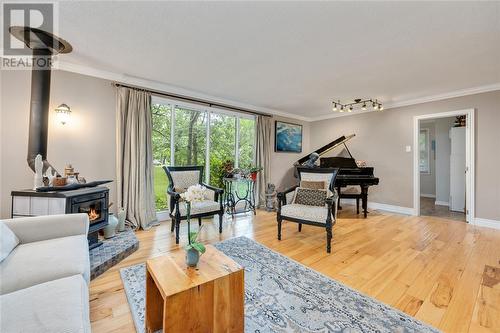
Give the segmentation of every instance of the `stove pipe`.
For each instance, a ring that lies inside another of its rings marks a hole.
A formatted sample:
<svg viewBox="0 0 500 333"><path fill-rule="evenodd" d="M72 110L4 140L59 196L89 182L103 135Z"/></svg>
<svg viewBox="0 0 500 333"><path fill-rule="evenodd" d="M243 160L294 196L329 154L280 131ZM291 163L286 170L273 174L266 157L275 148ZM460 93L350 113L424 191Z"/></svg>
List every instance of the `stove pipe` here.
<svg viewBox="0 0 500 333"><path fill-rule="evenodd" d="M59 175L55 169L47 160L47 149L49 106L51 77L52 56L61 53L68 53L72 51L71 45L64 40L45 31L36 28L15 26L9 28L10 33L25 44L28 48L32 49L33 56L32 69L31 94L29 132L27 161L30 168L35 171L35 158L39 153L42 157L44 174L49 166Z"/></svg>

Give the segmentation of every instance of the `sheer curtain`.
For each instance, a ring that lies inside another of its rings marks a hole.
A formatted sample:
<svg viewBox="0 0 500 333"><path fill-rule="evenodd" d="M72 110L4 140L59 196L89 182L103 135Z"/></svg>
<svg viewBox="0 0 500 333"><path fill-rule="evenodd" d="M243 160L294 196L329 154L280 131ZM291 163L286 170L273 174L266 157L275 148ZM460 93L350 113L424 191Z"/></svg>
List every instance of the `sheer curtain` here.
<svg viewBox="0 0 500 333"><path fill-rule="evenodd" d="M124 208L126 212L126 219L133 228L139 228L148 229L153 225L157 224L153 185L153 176L152 171L153 161L151 135L152 127L151 104L151 96L149 92L122 87L117 87L117 196L118 206Z"/></svg>
<svg viewBox="0 0 500 333"><path fill-rule="evenodd" d="M267 184L270 182L271 164L270 166L272 143L271 139L272 131L272 121L271 117L260 115L256 117L256 165L261 167L264 169L258 174L257 183L257 192L258 208L265 204L265 192Z"/></svg>

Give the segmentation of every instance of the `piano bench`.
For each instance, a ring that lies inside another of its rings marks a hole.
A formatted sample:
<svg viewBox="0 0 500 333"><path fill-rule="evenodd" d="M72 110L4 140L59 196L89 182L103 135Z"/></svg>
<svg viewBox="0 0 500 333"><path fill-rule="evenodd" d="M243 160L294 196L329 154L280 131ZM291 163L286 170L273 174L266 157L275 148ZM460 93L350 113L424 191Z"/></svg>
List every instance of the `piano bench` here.
<svg viewBox="0 0 500 333"><path fill-rule="evenodd" d="M362 194L360 193L339 193L338 204L339 209L341 209L340 203L340 199L356 199L356 213L359 214L359 203L361 198L362 200Z"/></svg>

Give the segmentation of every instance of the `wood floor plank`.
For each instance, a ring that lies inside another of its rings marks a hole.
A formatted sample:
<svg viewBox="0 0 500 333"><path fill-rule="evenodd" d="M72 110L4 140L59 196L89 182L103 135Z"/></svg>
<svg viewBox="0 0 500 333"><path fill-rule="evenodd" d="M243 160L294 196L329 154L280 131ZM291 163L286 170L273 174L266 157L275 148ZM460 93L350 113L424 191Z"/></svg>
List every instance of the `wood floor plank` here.
<svg viewBox="0 0 500 333"><path fill-rule="evenodd" d="M223 233L219 236L217 220L204 219L200 240L206 243L213 243L229 238L243 235L253 239L268 247L366 294L403 311L446 332L500 332L500 286L497 282L497 270L500 266L500 231L475 227L461 222L431 217L415 217L372 211L366 220L356 215L351 207L345 205L333 230L332 254L326 254L326 232L318 227L304 226L300 233L295 223L283 223L283 241L277 241L276 214L258 211L256 218L249 214L225 221ZM138 231L136 234L140 242L139 250L90 283L90 313L93 332L136 332L119 273L120 268L144 262L148 259L179 248L170 229L170 222L165 222L147 231ZM187 242L186 228L184 224L181 228L181 247Z"/></svg>

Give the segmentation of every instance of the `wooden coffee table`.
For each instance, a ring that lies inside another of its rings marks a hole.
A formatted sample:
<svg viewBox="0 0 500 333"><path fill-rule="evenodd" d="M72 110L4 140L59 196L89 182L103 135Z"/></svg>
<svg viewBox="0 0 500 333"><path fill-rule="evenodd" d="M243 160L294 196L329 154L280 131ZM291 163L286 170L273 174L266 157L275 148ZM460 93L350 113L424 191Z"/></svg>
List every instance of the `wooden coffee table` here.
<svg viewBox="0 0 500 333"><path fill-rule="evenodd" d="M213 246L207 245L207 251L201 257L197 268L188 268L185 262L185 253L183 249L172 252L167 255L154 258L147 261L146 294L146 309L145 318L146 332L151 333L163 328L163 333L182 332L244 332L244 271L242 267Z"/></svg>

